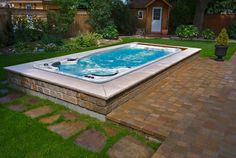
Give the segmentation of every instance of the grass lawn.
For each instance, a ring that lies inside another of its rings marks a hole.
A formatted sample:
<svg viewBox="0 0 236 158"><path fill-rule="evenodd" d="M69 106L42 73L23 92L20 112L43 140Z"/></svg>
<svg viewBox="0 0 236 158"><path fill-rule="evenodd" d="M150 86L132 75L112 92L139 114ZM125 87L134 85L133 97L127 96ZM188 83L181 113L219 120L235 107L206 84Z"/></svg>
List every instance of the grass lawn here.
<svg viewBox="0 0 236 158"><path fill-rule="evenodd" d="M117 135L112 137L109 136L105 148L99 153L94 153L79 147L73 143L75 138L65 139L47 130L45 125L38 122L37 119L32 120L21 113L19 113L8 110L7 106L11 104L27 104L27 99L32 97L26 95L21 98L16 100L11 103L0 105L0 117L1 115L0 124L0 157L9 158L24 158L29 158L62 157L64 158L69 157L99 157L104 158L108 157L107 152L108 150L113 144L126 135L131 135L145 143L149 146L156 149L159 145L159 144L147 141L143 136L135 132L119 126L110 122L106 122L104 123L92 118L86 116L80 115L79 118L88 124L88 128L95 128L106 135L103 128L107 126L113 128L117 131ZM6 66L14 65L42 59L44 59L84 51L86 50L78 50L73 52L51 53L25 54L17 55L0 55L0 80L3 80L7 78L6 72L2 69ZM201 55L208 57L214 57L214 42L187 41L160 39L142 39L124 38L122 43L137 42L137 41L142 42L164 44L173 45L202 48ZM46 100L39 99L39 103L35 105L27 105L27 107L32 108L44 105L49 105L57 112L65 109L61 106ZM229 50L226 59L229 59L236 51L236 44L229 44ZM6 85L0 85L0 88L4 88ZM89 50L94 48L90 48Z"/></svg>

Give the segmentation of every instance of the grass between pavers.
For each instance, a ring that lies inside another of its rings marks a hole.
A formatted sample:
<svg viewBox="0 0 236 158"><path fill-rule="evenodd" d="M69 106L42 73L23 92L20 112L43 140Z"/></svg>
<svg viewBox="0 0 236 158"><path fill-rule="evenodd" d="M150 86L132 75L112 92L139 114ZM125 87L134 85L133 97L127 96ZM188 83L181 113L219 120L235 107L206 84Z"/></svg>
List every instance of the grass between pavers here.
<svg viewBox="0 0 236 158"><path fill-rule="evenodd" d="M52 158L56 157L58 158L62 157L63 158L68 157L72 158L74 157L79 158L77 157L85 158L83 157L92 158L107 158L109 157L107 153L109 149L117 142L122 138L127 135L131 135L145 144L154 149L158 148L160 144L155 142L148 141L143 135L132 130L120 126L109 121L105 122L101 122L98 120L78 113L78 121L82 121L88 125L87 128L81 131L75 135L68 139L64 139L60 136L48 130L46 125L39 122L39 119L47 116L51 116L59 113L63 111L69 111L69 110L60 105L54 103L48 100L38 98L38 102L33 105L26 102L33 96L24 95L20 98L5 104L0 104L0 117L1 115L0 124L0 156L6 158L22 158L32 157L39 158ZM107 141L105 146L101 152L97 153L89 151L74 144L75 138L84 131L91 128L95 128L107 137ZM54 111L53 113L34 119L29 118L22 113L11 111L7 107L16 104L22 104L26 106L28 110L47 105L51 107ZM116 131L116 135L112 137L108 135L105 131L105 127L110 127ZM65 120L61 119L56 123Z"/></svg>

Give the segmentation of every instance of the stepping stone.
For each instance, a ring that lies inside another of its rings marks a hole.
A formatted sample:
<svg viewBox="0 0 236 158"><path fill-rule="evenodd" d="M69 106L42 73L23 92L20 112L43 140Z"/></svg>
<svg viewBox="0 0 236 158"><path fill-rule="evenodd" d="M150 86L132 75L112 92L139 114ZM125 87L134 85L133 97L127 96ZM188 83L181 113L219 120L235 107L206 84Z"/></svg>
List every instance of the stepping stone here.
<svg viewBox="0 0 236 158"><path fill-rule="evenodd" d="M8 80L2 80L1 79L0 84L4 85L8 84Z"/></svg>
<svg viewBox="0 0 236 158"><path fill-rule="evenodd" d="M126 136L119 141L109 149L108 153L111 158L131 158L129 157L136 158L149 158L154 154L154 150L148 147L144 144L130 136Z"/></svg>
<svg viewBox="0 0 236 158"><path fill-rule="evenodd" d="M65 120L69 121L73 121L77 119L78 119L78 115L72 112L63 112L62 114Z"/></svg>
<svg viewBox="0 0 236 158"><path fill-rule="evenodd" d="M85 123L81 122L64 122L66 121L59 123L54 125L48 126L48 129L51 131L56 133L60 135L64 138L68 138L74 135L83 129L84 129L88 126Z"/></svg>
<svg viewBox="0 0 236 158"><path fill-rule="evenodd" d="M39 121L45 124L50 124L56 121L60 118L61 115L59 114L57 114L55 115L43 118L42 117Z"/></svg>
<svg viewBox="0 0 236 158"><path fill-rule="evenodd" d="M42 107L36 108L25 112L24 114L27 116L31 117L32 118L36 118L50 113L54 111L48 106L44 106Z"/></svg>
<svg viewBox="0 0 236 158"><path fill-rule="evenodd" d="M116 130L110 127L106 127L104 128L106 132L108 135L108 136L112 136L111 137L116 135L117 134Z"/></svg>
<svg viewBox="0 0 236 158"><path fill-rule="evenodd" d="M28 99L27 103L31 104L35 104L39 102L40 101L36 98L32 98Z"/></svg>
<svg viewBox="0 0 236 158"><path fill-rule="evenodd" d="M26 107L24 105L20 104L15 104L17 105L12 105L8 107L10 109L14 111L21 112L25 111L26 109Z"/></svg>
<svg viewBox="0 0 236 158"><path fill-rule="evenodd" d="M100 132L95 129L90 129L84 132L79 136L77 138L75 141L76 144L80 146L90 150L93 151L97 152L101 150L104 146L106 142L106 137L101 134Z"/></svg>
<svg viewBox="0 0 236 158"><path fill-rule="evenodd" d="M22 95L17 93L14 93L10 94L6 96L0 98L0 103L3 103L1 104L6 103L12 101L21 97Z"/></svg>

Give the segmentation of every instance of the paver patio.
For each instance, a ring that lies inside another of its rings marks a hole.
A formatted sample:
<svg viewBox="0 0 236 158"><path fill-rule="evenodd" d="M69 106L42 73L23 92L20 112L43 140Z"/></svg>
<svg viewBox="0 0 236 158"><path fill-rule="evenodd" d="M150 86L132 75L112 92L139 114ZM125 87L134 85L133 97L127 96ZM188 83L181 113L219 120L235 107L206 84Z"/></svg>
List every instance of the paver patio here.
<svg viewBox="0 0 236 158"><path fill-rule="evenodd" d="M175 72L146 91L120 106L108 115L108 119L112 120L121 124L131 127L158 138L164 140L164 142L154 155L153 158L217 158L232 158L236 157L236 152L235 148L236 144L236 55L231 61L219 62L206 58L200 58Z"/></svg>

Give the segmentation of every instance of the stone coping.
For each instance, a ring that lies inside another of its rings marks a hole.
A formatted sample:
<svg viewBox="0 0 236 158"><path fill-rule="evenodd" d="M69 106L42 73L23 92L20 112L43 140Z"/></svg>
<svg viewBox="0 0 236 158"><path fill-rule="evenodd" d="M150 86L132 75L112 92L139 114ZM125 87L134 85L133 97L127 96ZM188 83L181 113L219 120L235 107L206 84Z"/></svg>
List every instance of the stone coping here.
<svg viewBox="0 0 236 158"><path fill-rule="evenodd" d="M74 90L80 92L100 98L106 100L108 100L124 91L161 72L164 70L201 51L201 49L197 48L182 47L165 45L145 43L133 42L135 43L131 43L114 46L84 52L53 58L32 62L13 66L5 67L5 70L19 74L28 77L43 81ZM51 61L65 59L65 57L70 58L76 57L81 58L88 55L99 52L103 51L107 51L118 48L123 47L132 44L140 44L165 47L178 48L182 49L182 51L173 55L151 64L125 75L105 83L94 83L69 76L64 75L35 68L34 67L35 64L38 64L43 62L47 63Z"/></svg>

